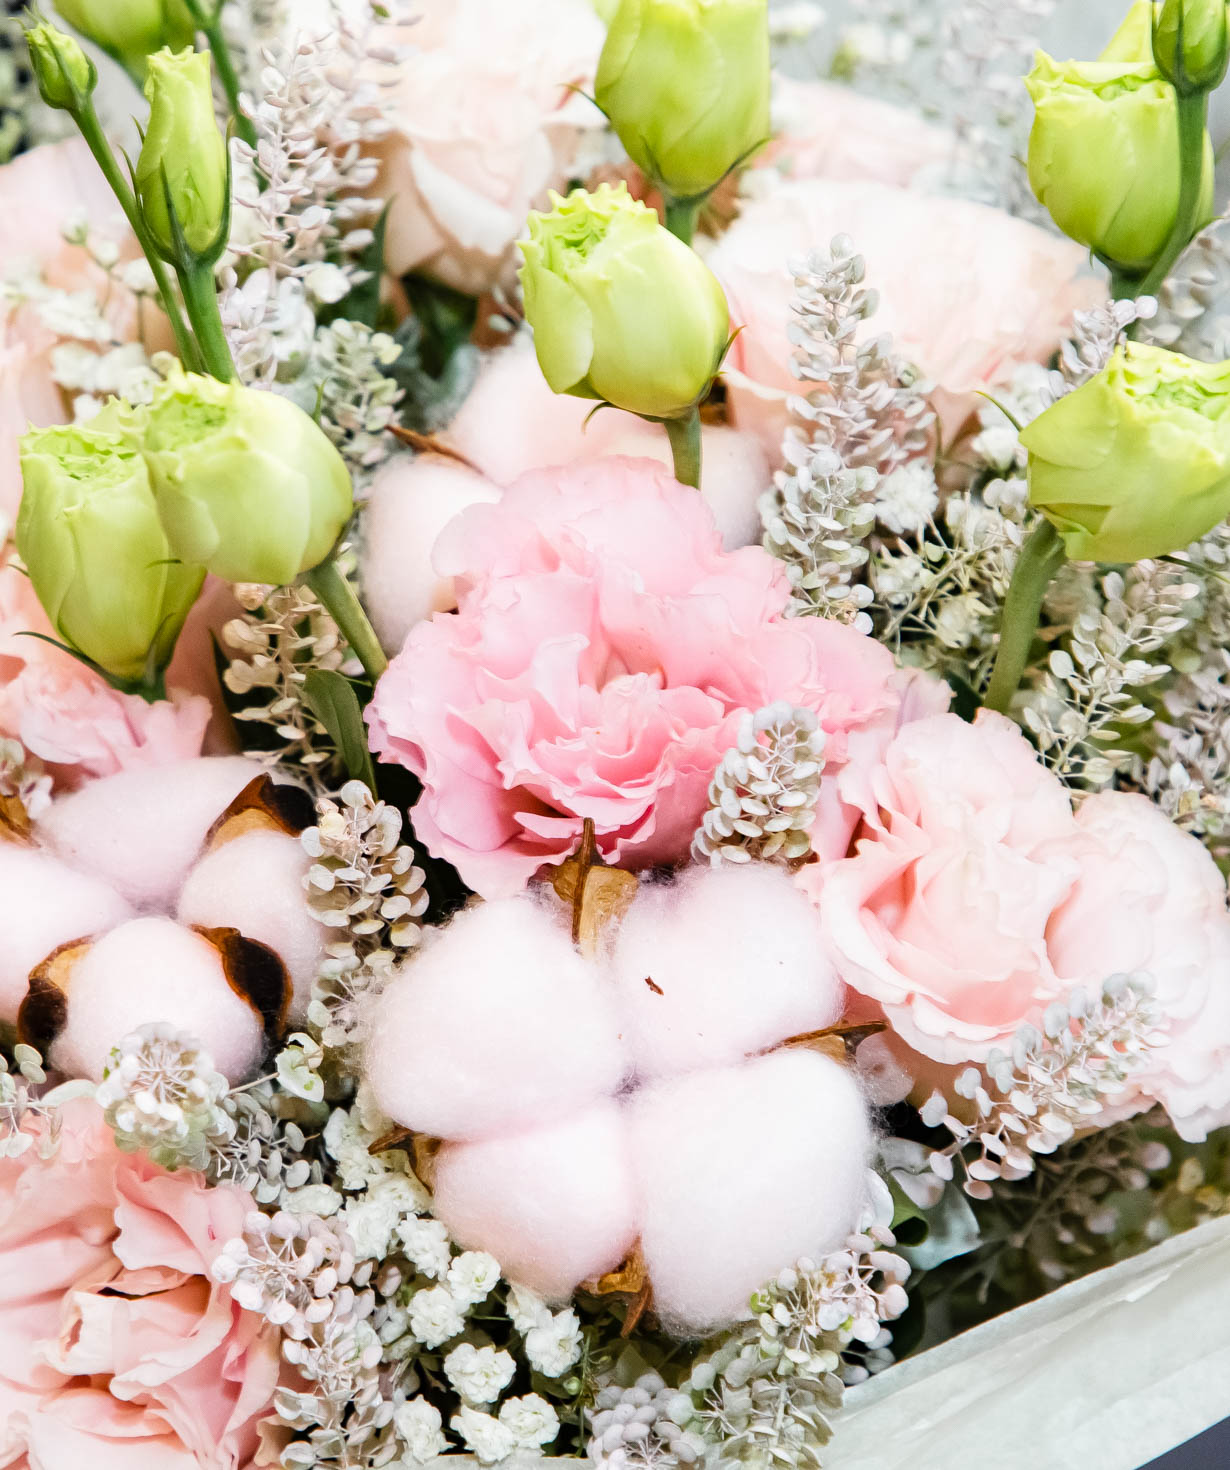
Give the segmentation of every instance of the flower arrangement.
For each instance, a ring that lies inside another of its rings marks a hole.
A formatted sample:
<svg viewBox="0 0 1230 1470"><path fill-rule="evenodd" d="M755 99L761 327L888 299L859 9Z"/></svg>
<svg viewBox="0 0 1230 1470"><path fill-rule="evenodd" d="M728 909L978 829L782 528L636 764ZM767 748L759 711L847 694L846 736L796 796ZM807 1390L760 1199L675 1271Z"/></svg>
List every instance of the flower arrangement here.
<svg viewBox="0 0 1230 1470"><path fill-rule="evenodd" d="M1224 0L1137 0L1095 58L1035 55L1051 5L869 0L818 76L797 74L829 35L814 8L747 0L318 0L60 0L0 33L0 152L0 685L0 1465L409 1470L460 1457L511 1468L552 1458L615 1470L837 1465L847 1387L1230 1210L1230 376L1216 287L1228 271L1208 112L1230 56Z"/></svg>

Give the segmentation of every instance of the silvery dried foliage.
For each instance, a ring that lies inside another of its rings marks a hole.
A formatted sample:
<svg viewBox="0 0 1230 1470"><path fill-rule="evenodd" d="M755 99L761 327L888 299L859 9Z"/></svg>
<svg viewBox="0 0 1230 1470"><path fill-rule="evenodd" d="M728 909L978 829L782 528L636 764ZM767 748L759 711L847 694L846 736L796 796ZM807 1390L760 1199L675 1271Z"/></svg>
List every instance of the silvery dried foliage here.
<svg viewBox="0 0 1230 1470"><path fill-rule="evenodd" d="M1069 785L1092 790L1102 789L1132 763L1133 755L1121 747L1125 728L1149 725L1155 711L1137 695L1161 681L1172 671L1163 655L1192 620L1202 588L1186 568L1168 561L1142 561L1123 574L1112 571L1093 584L1101 604L1078 612L1063 645L1052 651L1045 671L1028 697L1021 715L1047 765Z"/></svg>
<svg viewBox="0 0 1230 1470"><path fill-rule="evenodd" d="M871 596L859 575L868 558L865 542L875 524L875 496L880 480L924 449L932 415L925 398L927 387L891 350L887 338L868 338L863 328L877 306L877 294L862 287L866 267L848 237L837 236L827 253L819 250L792 266L796 292L790 338L795 348L793 371L803 384L812 385L806 396L794 395L789 404L800 425L788 428L782 449L786 465L760 503L765 548L784 562L793 592L789 611L838 617L869 632L870 622L864 610Z"/></svg>
<svg viewBox="0 0 1230 1470"><path fill-rule="evenodd" d="M223 1104L229 1090L227 1079L215 1070L212 1059L194 1038L157 1022L123 1038L112 1051L95 1095L119 1147L126 1152L145 1152L159 1168L207 1170L213 1157L226 1152L236 1141L236 1123Z"/></svg>
<svg viewBox="0 0 1230 1470"><path fill-rule="evenodd" d="M390 438L386 431L396 421L403 391L386 371L401 357L402 347L392 336L351 320L341 319L316 329L310 361L296 385L295 395L305 409L316 413L322 427L346 459L355 477L364 477L389 454Z"/></svg>
<svg viewBox="0 0 1230 1470"><path fill-rule="evenodd" d="M385 986L398 959L419 941L420 919L428 904L424 872L414 864L414 850L401 843L401 816L394 808L375 800L363 782L347 781L336 799L322 798L318 803L318 824L302 833L302 843L313 862L305 881L310 909L318 920L339 935L328 947L308 1015L327 1046L338 1047L356 1040L362 1026L365 1004Z"/></svg>
<svg viewBox="0 0 1230 1470"><path fill-rule="evenodd" d="M825 736L814 713L781 700L741 719L736 746L721 759L708 789L708 808L692 845L695 859L718 867L724 860L741 864L757 860L793 861L810 851L810 829L814 822L824 764Z"/></svg>
<svg viewBox="0 0 1230 1470"><path fill-rule="evenodd" d="M333 619L305 586L296 584L279 589L242 583L233 590L245 612L222 627L221 642L230 659L222 678L232 694L254 699L231 713L238 722L259 727L259 738L247 753L265 764L288 768L318 789L329 784L338 773L339 759L330 737L302 697L306 676L315 669L338 670L345 664L346 650Z"/></svg>
<svg viewBox="0 0 1230 1470"><path fill-rule="evenodd" d="M227 1094L220 1105L228 1120L227 1132L207 1139L208 1149L204 1170L213 1183L233 1183L250 1192L258 1204L285 1207L305 1188L324 1185L324 1176L315 1138L329 1108L298 1099L267 1079Z"/></svg>
<svg viewBox="0 0 1230 1470"><path fill-rule="evenodd" d="M7 1058L0 1052L0 1158L17 1158L36 1146L39 1158L51 1158L58 1150L61 1128L60 1106L76 1097L89 1095L94 1091L92 1083L77 1080L66 1082L52 1089L46 1087L47 1078L40 1053L30 1045L19 1044L14 1048L13 1059L18 1071L12 1072Z"/></svg>
<svg viewBox="0 0 1230 1470"><path fill-rule="evenodd" d="M1218 362L1230 357L1230 218L1220 217L1208 225L1185 250L1159 292L1158 313L1142 335L1142 339L1201 361Z"/></svg>
<svg viewBox="0 0 1230 1470"><path fill-rule="evenodd" d="M1098 1126L1098 1121L1151 1049L1166 1041L1149 976L1117 975L1108 978L1096 997L1076 988L1065 1007L1057 1002L1046 1008L1041 1031L1028 1022L1017 1030L1010 1054L992 1050L983 1068L966 1067L953 1086L969 1106L965 1117L937 1090L919 1111L925 1124L947 1128L954 1142L930 1155L931 1168L941 1179L953 1179L954 1161L962 1166L964 1191L978 1201L992 1198L991 1181L1024 1179L1035 1167L1034 1154L1051 1154L1078 1130Z"/></svg>

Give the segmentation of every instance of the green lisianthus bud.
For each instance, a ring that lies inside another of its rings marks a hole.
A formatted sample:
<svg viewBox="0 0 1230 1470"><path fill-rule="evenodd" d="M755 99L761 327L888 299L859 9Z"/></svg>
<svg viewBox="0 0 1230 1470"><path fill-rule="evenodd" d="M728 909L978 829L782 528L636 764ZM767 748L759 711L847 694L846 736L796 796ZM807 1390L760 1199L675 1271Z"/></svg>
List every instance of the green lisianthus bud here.
<svg viewBox="0 0 1230 1470"><path fill-rule="evenodd" d="M55 0L56 8L63 19L80 33L139 75L144 70L146 57L163 47L178 49L192 45L195 37L195 22L183 0Z"/></svg>
<svg viewBox="0 0 1230 1470"><path fill-rule="evenodd" d="M1153 64L1153 29L1156 6L1153 0L1135 0L1112 38L1098 58L1102 62Z"/></svg>
<svg viewBox="0 0 1230 1470"><path fill-rule="evenodd" d="M1067 553L1073 559L1126 564L1184 549L1230 515L1230 363L1205 364L1153 346L1129 343L1117 350L1105 370L1051 406L1025 428L1020 438L1029 455L1029 500L1061 533Z"/></svg>
<svg viewBox="0 0 1230 1470"><path fill-rule="evenodd" d="M530 239L519 242L524 259L520 273L527 319L533 328L537 359L553 391L602 400L649 418L674 418L687 412L708 389L720 365L729 333L729 312L721 286L700 257L660 225L654 211L631 198L625 185L601 185L594 193L577 188L565 199L553 193L553 210L529 215Z"/></svg>
<svg viewBox="0 0 1230 1470"><path fill-rule="evenodd" d="M86 427L33 429L21 440L21 466L24 489L16 526L16 543L41 604L59 637L118 679L139 682L168 663L184 621L205 577L204 568L175 561L160 521L146 466L138 449L127 437Z"/></svg>
<svg viewBox="0 0 1230 1470"><path fill-rule="evenodd" d="M177 261L176 236L167 199L189 250L199 255L222 248L227 207L228 173L226 145L218 126L214 109L209 52L160 50L149 57L145 91L150 103L148 125L134 174L143 215L160 251L170 260Z"/></svg>
<svg viewBox="0 0 1230 1470"><path fill-rule="evenodd" d="M595 95L632 160L673 199L703 197L737 163L770 137L770 65L767 0L622 0L612 18L596 74Z"/></svg>
<svg viewBox="0 0 1230 1470"><path fill-rule="evenodd" d="M1062 231L1125 273L1148 270L1165 246L1177 218L1180 190L1178 115L1175 92L1151 63L1058 63L1042 52L1025 82L1036 107L1027 156L1032 189ZM1207 135L1198 228L1212 218L1213 152Z"/></svg>
<svg viewBox="0 0 1230 1470"><path fill-rule="evenodd" d="M1225 76L1230 52L1230 32L1227 25L1227 9L1225 0L1165 0L1161 6L1153 39L1153 53L1158 69L1175 86L1185 93L1209 91L1217 87Z"/></svg>
<svg viewBox="0 0 1230 1470"><path fill-rule="evenodd" d="M39 22L25 31L33 72L43 101L50 107L72 111L83 105L97 85L97 71L75 39L46 22Z"/></svg>
<svg viewBox="0 0 1230 1470"><path fill-rule="evenodd" d="M231 581L286 585L327 558L353 510L353 486L342 457L318 425L295 404L280 395L181 372L160 387L148 411L142 443L162 521L175 554Z"/></svg>

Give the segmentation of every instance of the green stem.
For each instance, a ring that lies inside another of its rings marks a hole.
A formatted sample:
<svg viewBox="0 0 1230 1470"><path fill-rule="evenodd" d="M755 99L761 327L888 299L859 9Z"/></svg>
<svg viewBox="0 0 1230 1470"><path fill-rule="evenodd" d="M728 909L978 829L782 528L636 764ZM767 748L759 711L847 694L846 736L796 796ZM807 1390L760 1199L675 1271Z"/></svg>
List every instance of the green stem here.
<svg viewBox="0 0 1230 1470"><path fill-rule="evenodd" d="M668 200L665 207L665 224L667 229L684 243L691 246L701 205L698 200Z"/></svg>
<svg viewBox="0 0 1230 1470"><path fill-rule="evenodd" d="M221 25L221 4L216 7L212 20L200 21L225 93L237 135L250 147L255 148L257 144L257 134L253 122L242 109L240 101L240 83Z"/></svg>
<svg viewBox="0 0 1230 1470"><path fill-rule="evenodd" d="M1176 92L1179 138L1180 194L1175 223L1164 248L1139 287L1139 295L1156 295L1179 257L1189 244L1199 228L1208 104L1208 93L1203 91L1185 96Z"/></svg>
<svg viewBox="0 0 1230 1470"><path fill-rule="evenodd" d="M73 117L81 134L117 200L148 261L163 308L172 328L179 356L189 370L200 370L202 363L196 343L186 324L165 265L149 232L134 194L122 174L90 100L82 111Z"/></svg>
<svg viewBox="0 0 1230 1470"><path fill-rule="evenodd" d="M1123 300L1134 301L1141 293L1141 278L1137 275L1124 273L1111 266L1110 271L1110 280L1109 285L1111 299L1115 301Z"/></svg>
<svg viewBox="0 0 1230 1470"><path fill-rule="evenodd" d="M664 425L669 439L673 457L675 478L682 484L699 489L701 472L701 426L698 408L692 407L684 418L664 420Z"/></svg>
<svg viewBox="0 0 1230 1470"><path fill-rule="evenodd" d="M358 658L370 679L375 682L387 668L388 662L373 628L354 590L339 569L334 558L330 557L304 575L304 581L332 616L347 643Z"/></svg>
<svg viewBox="0 0 1230 1470"><path fill-rule="evenodd" d="M222 382L230 382L235 376L234 365L220 315L213 269L209 264L198 262L186 268L179 269L178 275L189 318L195 332L205 371Z"/></svg>
<svg viewBox="0 0 1230 1470"><path fill-rule="evenodd" d="M1049 521L1043 519L1026 540L1014 570L1003 608L999 646L989 686L984 701L984 707L1002 713L1007 713L1021 681L1037 629L1043 600L1048 587L1066 557L1061 538Z"/></svg>

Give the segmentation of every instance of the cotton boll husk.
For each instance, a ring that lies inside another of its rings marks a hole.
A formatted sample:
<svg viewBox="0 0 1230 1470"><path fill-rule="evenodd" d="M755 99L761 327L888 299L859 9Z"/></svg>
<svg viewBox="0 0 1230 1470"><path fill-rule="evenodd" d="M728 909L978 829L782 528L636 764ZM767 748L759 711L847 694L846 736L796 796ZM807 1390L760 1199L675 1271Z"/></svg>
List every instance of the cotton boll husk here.
<svg viewBox="0 0 1230 1470"><path fill-rule="evenodd" d="M635 1067L642 1078L669 1075L703 1066L725 1065L787 1039L831 1025L840 1015L843 990L825 949L813 906L784 869L766 862L746 865L691 869L672 884L642 884L615 942L611 965Z"/></svg>
<svg viewBox="0 0 1230 1470"><path fill-rule="evenodd" d="M400 649L411 626L435 612L449 611L456 605L453 578L438 575L432 565L432 552L437 538L449 520L472 504L498 501L501 489L480 473L442 455L426 454L414 457L400 456L386 463L372 481L362 518L363 538L360 569L365 604L383 646L392 653Z"/></svg>
<svg viewBox="0 0 1230 1470"><path fill-rule="evenodd" d="M403 968L373 1010L366 1074L381 1109L399 1125L452 1140L483 1138L557 1120L618 1087L626 1070L619 1026L600 971L577 955L561 917L534 899L524 896L476 906L460 914L433 944Z"/></svg>
<svg viewBox="0 0 1230 1470"><path fill-rule="evenodd" d="M280 956L290 976L293 990L289 1013L292 1022L304 1019L329 933L325 927L312 917L303 881L312 862L297 838L285 832L257 829L224 843L201 859L189 875L180 896L177 911L180 924L236 928L246 937L263 943Z"/></svg>
<svg viewBox="0 0 1230 1470"><path fill-rule="evenodd" d="M145 917L123 924L92 945L73 965L69 978L66 1022L51 1047L50 1062L59 1071L100 1081L111 1050L122 1038L146 1024L164 1023L195 1038L211 1056L216 1067L234 1085L249 1079L266 1046L262 1022L253 1009L230 987L220 955L209 941L165 917Z"/></svg>
<svg viewBox="0 0 1230 1470"><path fill-rule="evenodd" d="M872 1137L866 1110L854 1076L835 1061L811 1051L794 1047L736 1067L703 1072L645 1089L629 1101L633 1158L643 1210L641 1244L654 1293L655 1306L666 1328L680 1335L704 1335L746 1315L750 1294L803 1255L817 1259L839 1246L857 1222Z"/></svg>
<svg viewBox="0 0 1230 1470"><path fill-rule="evenodd" d="M56 859L27 846L0 842L0 1021L13 1022L26 992L29 972L57 948L73 940L93 937L133 917L129 904L104 882L73 870Z"/></svg>
<svg viewBox="0 0 1230 1470"><path fill-rule="evenodd" d="M137 908L172 908L185 877L200 853L209 829L239 792L261 772L252 761L239 756L202 758L134 768L94 781L55 801L36 823L39 838L71 866L107 881Z"/></svg>
<svg viewBox="0 0 1230 1470"><path fill-rule="evenodd" d="M639 1222L629 1153L626 1121L618 1104L604 1101L557 1125L481 1142L446 1145L435 1159L434 1210L463 1248L486 1250L500 1262L503 1275L550 1300L565 1300L580 1282L614 1269L626 1258L636 1239Z"/></svg>

